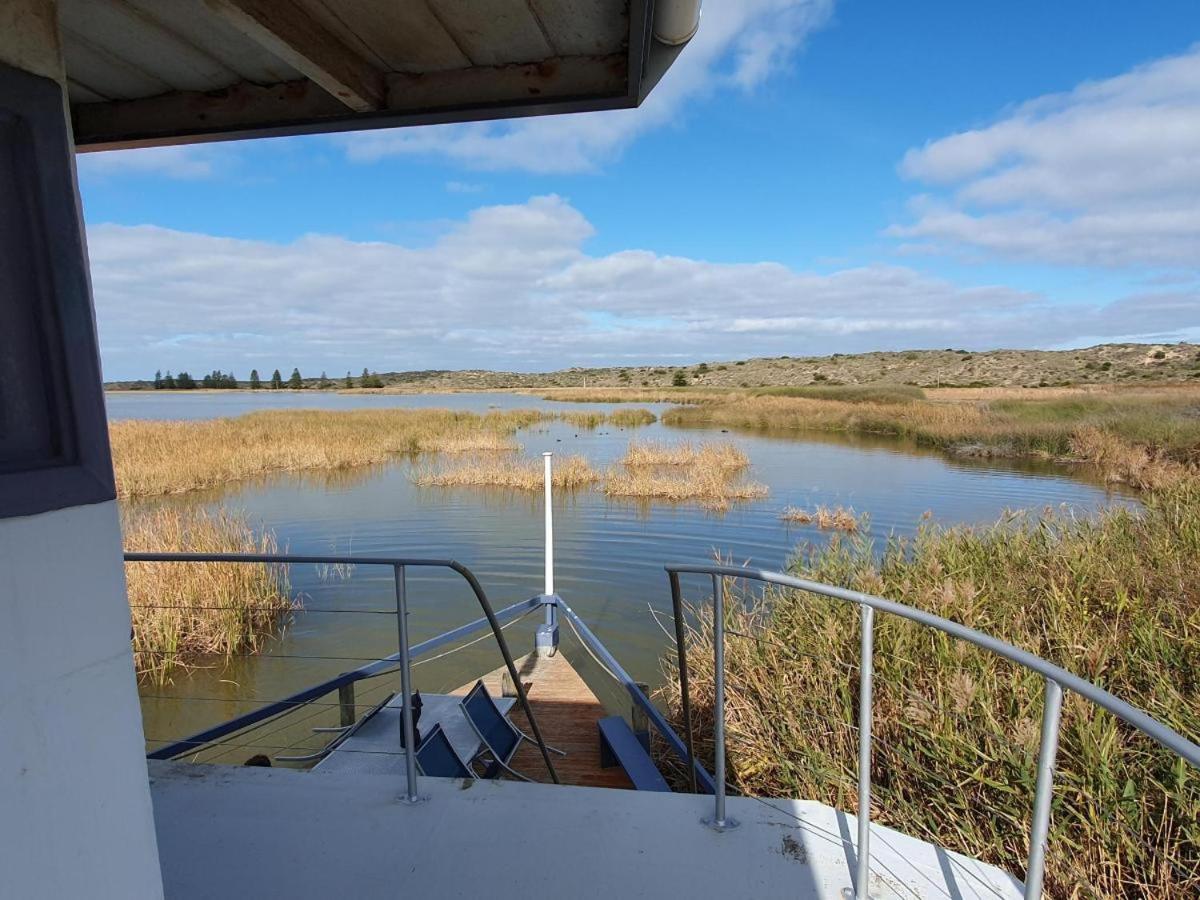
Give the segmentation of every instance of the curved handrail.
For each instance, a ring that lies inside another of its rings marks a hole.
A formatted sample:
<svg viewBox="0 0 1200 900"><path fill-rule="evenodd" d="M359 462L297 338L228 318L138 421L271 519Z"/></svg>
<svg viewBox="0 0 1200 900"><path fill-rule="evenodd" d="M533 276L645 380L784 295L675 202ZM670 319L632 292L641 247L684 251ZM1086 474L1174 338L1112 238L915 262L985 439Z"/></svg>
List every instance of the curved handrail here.
<svg viewBox="0 0 1200 900"><path fill-rule="evenodd" d="M723 617L722 578L753 580L824 596L858 605L862 610L862 663L860 673L859 845L856 896L866 897L869 828L871 691L872 687L873 611L886 612L940 631L993 653L1044 676L1046 689L1026 884L1026 897L1040 897L1052 794L1053 771L1059 732L1063 689L1071 690L1150 737L1194 767L1200 769L1200 745L1091 682L1014 645L945 618L880 597L759 568L718 565L667 565L677 623L681 618L680 574L708 575L713 579L714 601L715 652L718 662L716 697L718 717L723 707ZM682 628L677 628L677 651L681 662L680 675L689 762L694 772L695 763ZM717 802L716 824L724 826L724 772L716 770ZM723 744L723 723L718 722L718 744ZM723 746L718 746L719 757L723 757Z"/></svg>
<svg viewBox="0 0 1200 900"><path fill-rule="evenodd" d="M276 565L309 564L348 565L378 565L392 568L396 592L400 646L399 651L402 681L406 746L411 747L413 743L413 729L411 719L409 648L407 638L405 572L407 568L445 568L455 572L466 581L474 594L495 637L523 710L528 720L552 780L557 784L561 783L550 757L549 749L543 738L496 615L478 579L467 567L452 559L405 558L374 556L339 556L335 555L158 553L125 552L125 562L202 562L261 563ZM415 781L410 764L409 779L410 799L415 800ZM406 753L407 761L413 761L416 754Z"/></svg>

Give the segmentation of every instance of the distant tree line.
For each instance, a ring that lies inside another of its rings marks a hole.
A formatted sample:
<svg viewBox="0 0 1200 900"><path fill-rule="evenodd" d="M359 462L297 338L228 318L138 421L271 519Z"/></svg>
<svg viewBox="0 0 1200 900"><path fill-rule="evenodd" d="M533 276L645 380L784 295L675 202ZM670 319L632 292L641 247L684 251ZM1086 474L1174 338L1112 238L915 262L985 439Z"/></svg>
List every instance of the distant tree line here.
<svg viewBox="0 0 1200 900"><path fill-rule="evenodd" d="M241 385L234 374L216 370L204 376L198 381L185 370L173 375L169 370L164 376L161 370L155 373L153 384L154 389L184 390L201 389L239 389ZM251 390L268 389L278 390L283 389L300 390L307 387L298 368L294 368L291 374L285 381L279 369L275 370L265 385L257 369L252 369L247 384ZM357 387L384 388L384 381L380 376L364 368ZM320 390L332 389L336 384L322 372L316 386ZM343 384L344 388L352 388L356 386L354 379L348 371Z"/></svg>

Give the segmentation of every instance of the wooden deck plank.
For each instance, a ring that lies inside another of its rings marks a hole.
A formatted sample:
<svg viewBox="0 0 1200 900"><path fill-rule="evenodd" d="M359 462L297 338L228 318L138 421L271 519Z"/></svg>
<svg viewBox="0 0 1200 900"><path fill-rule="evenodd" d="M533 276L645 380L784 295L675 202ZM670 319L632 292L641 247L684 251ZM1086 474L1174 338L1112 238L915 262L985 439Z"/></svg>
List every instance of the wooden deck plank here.
<svg viewBox="0 0 1200 900"><path fill-rule="evenodd" d="M621 768L601 768L597 722L609 713L560 651L550 658L530 654L516 661L522 682L527 685L529 701L547 744L566 751L565 758L552 753L552 761L562 783L572 785L632 789L632 784ZM512 762L513 769L541 782L551 782L538 746L523 742ZM503 666L483 676L483 681L494 697L502 696L502 678L506 670ZM510 714L514 724L532 736L532 730L518 703ZM454 690L452 694L463 695L475 685L473 681Z"/></svg>

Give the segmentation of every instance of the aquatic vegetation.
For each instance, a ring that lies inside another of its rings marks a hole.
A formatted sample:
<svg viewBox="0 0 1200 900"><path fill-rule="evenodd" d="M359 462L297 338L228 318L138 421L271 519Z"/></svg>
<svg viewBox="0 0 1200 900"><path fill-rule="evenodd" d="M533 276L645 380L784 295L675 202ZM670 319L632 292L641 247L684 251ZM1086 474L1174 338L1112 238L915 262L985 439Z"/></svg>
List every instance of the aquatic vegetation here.
<svg viewBox="0 0 1200 900"><path fill-rule="evenodd" d="M1144 511L1113 508L1090 520L1064 514L1012 515L990 527L943 528L927 523L912 540L891 540L880 555L866 536L835 535L827 547L806 547L791 565L799 576L895 599L1000 637L1098 683L1195 740L1200 734L1200 591L1194 575L1200 552L1200 484L1191 480L1146 494ZM876 615L872 820L1023 874L1044 691L1041 678L1000 658L893 616ZM744 794L810 798L852 811L856 807L858 609L834 600L782 589L757 597L728 585L742 602L729 603L726 642L729 781ZM1195 897L1200 890L1200 777L1149 739L1069 692L1065 700L1047 870L1047 894L1052 897ZM689 663L699 754L712 767L712 607L706 603L690 633ZM661 699L681 726L677 671L670 657Z"/></svg>
<svg viewBox="0 0 1200 900"><path fill-rule="evenodd" d="M671 403L678 404L701 403L711 400L721 400L729 396L729 390L708 391L695 388L638 388L616 387L600 388L567 387L561 388L515 389L519 393L530 393L547 400L583 403L591 402L604 403Z"/></svg>
<svg viewBox="0 0 1200 900"><path fill-rule="evenodd" d="M528 459L509 456L505 457L482 457L449 464L438 468L421 468L411 475L413 482L423 486L493 486L524 490L541 490L544 485L544 465L541 459ZM555 457L552 481L554 489L576 489L599 481L599 475L584 457L577 455Z"/></svg>
<svg viewBox="0 0 1200 900"><path fill-rule="evenodd" d="M219 563L128 563L126 573L132 620L135 666L140 680L158 683L169 682L176 671L197 664L204 656L256 653L296 604L291 598L285 569L263 564ZM272 533L254 531L242 516L225 511L210 514L198 509L161 508L125 510L122 519L125 550L147 552L247 553L270 554L278 551Z"/></svg>
<svg viewBox="0 0 1200 900"><path fill-rule="evenodd" d="M1200 461L1200 387L1172 386L1134 390L1051 391L1042 398L1031 399L1018 391L1012 398L992 390L987 399L953 400L951 392L941 391L937 400L892 401L819 399L815 396L744 396L671 409L661 419L668 425L840 431L894 435L951 452L988 456L1025 456L1070 460L1094 464L1106 479L1144 489L1163 486L1194 474Z"/></svg>
<svg viewBox="0 0 1200 900"><path fill-rule="evenodd" d="M863 517L858 516L852 508L819 506L811 512L802 508L790 506L784 508L780 515L780 520L802 524L816 523L820 529L856 532L861 528Z"/></svg>
<svg viewBox="0 0 1200 900"><path fill-rule="evenodd" d="M396 454L480 451L509 451L519 448L511 439L516 430L551 416L532 410L499 411L480 414L442 409L384 409L376 410L330 411L305 410L256 412L234 418L186 421L123 420L109 424L119 497L125 498L175 493L216 486L271 472L342 468L383 463Z"/></svg>
<svg viewBox="0 0 1200 900"><path fill-rule="evenodd" d="M631 441L619 463L625 467L678 466L707 470L740 470L749 466L749 457L732 442L705 442L698 444L687 442L668 444L657 442Z"/></svg>
<svg viewBox="0 0 1200 900"><path fill-rule="evenodd" d="M648 410L639 408L637 409L620 409L609 414L608 419L610 424L620 427L638 427L651 424L657 421L657 416Z"/></svg>
<svg viewBox="0 0 1200 900"><path fill-rule="evenodd" d="M603 489L608 496L651 498L673 501L696 500L708 508L722 510L728 508L731 501L745 501L764 498L769 494L765 485L731 477L728 470L696 467L674 467L665 472L654 467L636 467L614 466L609 469L605 477Z"/></svg>
<svg viewBox="0 0 1200 900"><path fill-rule="evenodd" d="M744 501L766 497L769 490L763 485L741 479L738 474L749 466L749 459L743 451L731 442L680 443L674 444L631 441L625 453L615 466L610 468L605 476L604 491L608 496L654 498L672 501L697 500L709 508L726 509L731 501Z"/></svg>
<svg viewBox="0 0 1200 900"><path fill-rule="evenodd" d="M824 400L836 400L849 403L908 403L925 399L926 393L920 388L912 385L874 384L872 385L812 385L788 387L772 387L755 389L752 394L762 396L773 396L796 397Z"/></svg>
<svg viewBox="0 0 1200 900"><path fill-rule="evenodd" d="M598 412L565 412L560 414L561 419L581 429L595 429L606 422L607 417L604 413Z"/></svg>

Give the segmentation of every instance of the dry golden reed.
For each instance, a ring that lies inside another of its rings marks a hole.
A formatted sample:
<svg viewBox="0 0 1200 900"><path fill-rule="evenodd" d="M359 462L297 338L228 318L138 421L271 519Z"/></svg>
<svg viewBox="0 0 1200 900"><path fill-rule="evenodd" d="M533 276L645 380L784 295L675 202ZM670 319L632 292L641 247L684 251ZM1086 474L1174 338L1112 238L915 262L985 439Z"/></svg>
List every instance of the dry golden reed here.
<svg viewBox="0 0 1200 900"><path fill-rule="evenodd" d="M985 456L1029 456L1091 463L1105 479L1143 489L1157 488L1196 473L1200 458L1200 418L1194 414L1200 403L1200 386L1169 386L1158 388L1090 390L1048 390L1032 394L1027 390L989 389L983 400L964 392L969 399L949 399L944 391L938 400L907 399L902 402L851 401L803 396L731 396L669 411L661 418L668 425L710 426L841 431L893 435L952 452Z"/></svg>
<svg viewBox="0 0 1200 900"><path fill-rule="evenodd" d="M912 540L891 540L881 554L866 536L835 535L827 546L806 548L790 567L797 576L893 599L994 635L1087 678L1196 741L1200 734L1200 590L1195 574L1200 552L1200 482L1191 480L1145 494L1145 509L1112 508L1093 519L1054 514L1007 517L992 527L943 529L926 523ZM875 619L872 820L1023 876L1037 764L1044 684L1041 677L985 651L892 615ZM726 605L727 778L739 792L766 797L802 797L851 811L856 809L857 709L860 615L856 606L809 594L774 588L758 601L750 594ZM1058 759L1045 891L1051 898L1120 897L1200 897L1200 779L1185 763L1137 731L1067 691ZM688 639L691 692L699 755L711 768L713 692L711 606L706 600ZM662 698L681 727L677 668L668 657Z"/></svg>
<svg viewBox="0 0 1200 900"><path fill-rule="evenodd" d="M673 466L692 467L703 470L740 470L749 467L749 459L743 451L731 442L705 442L698 444L683 442L672 444L631 441L619 463L627 467Z"/></svg>
<svg viewBox="0 0 1200 900"><path fill-rule="evenodd" d="M676 502L694 500L711 509L722 510L728 508L731 502L760 499L769 493L764 485L743 480L739 474L750 465L745 453L730 442L681 443L673 444L631 441L624 455L606 473L603 490L608 496L658 499Z"/></svg>
<svg viewBox="0 0 1200 900"><path fill-rule="evenodd" d="M125 498L175 493L216 486L272 472L353 467L385 462L396 454L479 451L484 450L509 451L518 447L511 439L516 430L547 417L541 412L522 410L479 414L439 409L392 409L384 410L322 411L309 410L256 412L235 418L189 421L122 420L111 423L110 430L119 496Z"/></svg>
<svg viewBox="0 0 1200 900"><path fill-rule="evenodd" d="M792 506L785 507L779 516L782 521L803 524L816 523L820 529L856 532L862 527L862 518L855 513L853 509L840 506L830 507L819 505L812 511Z"/></svg>
<svg viewBox="0 0 1200 900"><path fill-rule="evenodd" d="M126 572L133 628L133 651L139 679L157 683L167 682L178 669L197 664L203 657L257 652L293 607L286 572L278 567L252 563L127 563ZM197 509L162 508L125 511L122 520L125 550L147 552L244 553L271 554L278 551L274 537L268 532L255 532L242 516L225 511L210 513Z"/></svg>
<svg viewBox="0 0 1200 900"><path fill-rule="evenodd" d="M464 460L439 467L417 469L411 476L414 483L424 486L491 486L530 491L541 490L544 485L544 465L541 459L529 459L507 456L503 457L483 457ZM576 489L599 481L599 475L584 457L575 455L554 458L552 482L554 489Z"/></svg>

